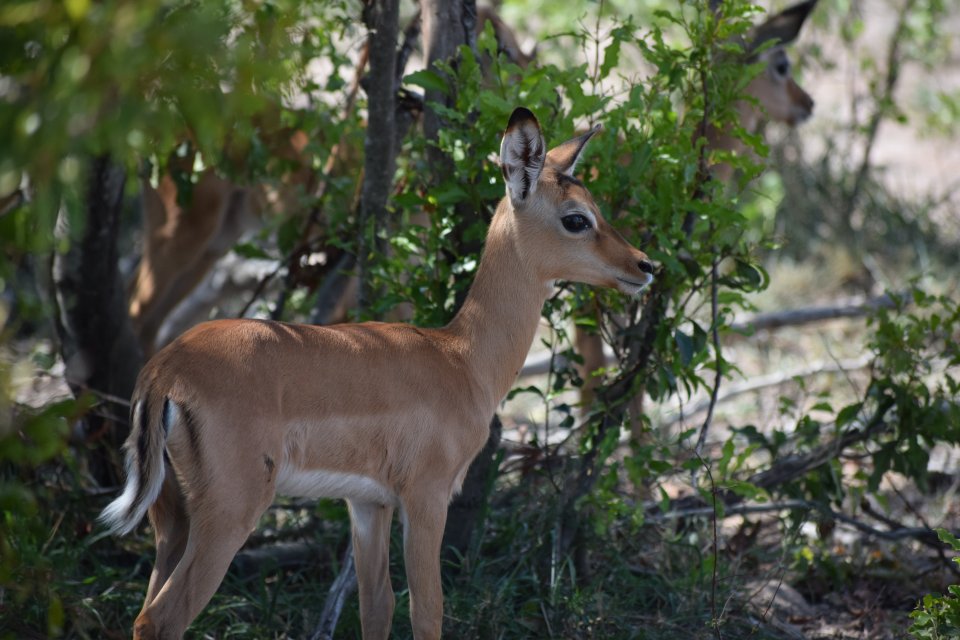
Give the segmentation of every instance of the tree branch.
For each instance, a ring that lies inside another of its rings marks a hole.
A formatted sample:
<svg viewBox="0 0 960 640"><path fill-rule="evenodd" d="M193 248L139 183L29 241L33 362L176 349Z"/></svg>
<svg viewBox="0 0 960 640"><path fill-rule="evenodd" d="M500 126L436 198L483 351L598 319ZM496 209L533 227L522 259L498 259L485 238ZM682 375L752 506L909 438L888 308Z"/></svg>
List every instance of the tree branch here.
<svg viewBox="0 0 960 640"><path fill-rule="evenodd" d="M878 309L888 309L896 307L897 299L909 299L899 294L892 295L888 293L870 298L859 298L837 301L828 305L792 309L759 314L740 322L734 322L729 327L732 332L751 334L761 330L773 330L790 326L797 326L841 318L853 318L866 316Z"/></svg>
<svg viewBox="0 0 960 640"><path fill-rule="evenodd" d="M868 535L891 541L913 538L928 546L942 549L935 531L927 527L907 527L900 525L887 530L879 529L845 514L831 509L824 504L805 500L795 499L769 503L748 503L728 505L724 507L723 512L719 517L723 519L734 516L794 510L816 511L848 525ZM649 514L646 518L646 522L661 523L681 519L703 517L714 517L715 511L714 506L708 506L676 509L662 512L660 503L652 504L648 507Z"/></svg>
<svg viewBox="0 0 960 640"><path fill-rule="evenodd" d="M726 402L746 393L754 392L788 383L797 378L807 378L817 375L859 370L870 365L874 360L873 354L861 358L830 362L818 361L804 367L785 372L777 372L748 379L736 384L726 386L724 392L719 395L715 403L719 404ZM683 419L684 415L694 415L707 409L710 403L710 398L701 398L682 411L678 409L668 415L661 420L660 424L665 425L673 424Z"/></svg>
<svg viewBox="0 0 960 640"><path fill-rule="evenodd" d="M311 640L332 640L337 623L346 601L358 588L354 560L352 538L344 554L340 571L335 581L331 586L321 614L320 620L314 632L311 636Z"/></svg>

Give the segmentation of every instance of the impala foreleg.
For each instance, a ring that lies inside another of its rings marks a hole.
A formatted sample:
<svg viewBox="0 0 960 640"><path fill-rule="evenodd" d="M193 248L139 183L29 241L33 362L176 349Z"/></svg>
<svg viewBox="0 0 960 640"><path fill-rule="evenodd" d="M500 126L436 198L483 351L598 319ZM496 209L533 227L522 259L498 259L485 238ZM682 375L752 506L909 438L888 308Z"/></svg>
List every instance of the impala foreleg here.
<svg viewBox="0 0 960 640"><path fill-rule="evenodd" d="M443 602L440 571L440 553L447 512L449 491L423 493L403 500L404 549L405 565L409 588L411 617L414 639L419 640L434 640L440 638L443 613Z"/></svg>
<svg viewBox="0 0 960 640"><path fill-rule="evenodd" d="M390 531L394 507L377 503L348 500L351 517L354 551L359 592L362 632L365 640L385 639L389 637L395 601L390 579L389 561Z"/></svg>

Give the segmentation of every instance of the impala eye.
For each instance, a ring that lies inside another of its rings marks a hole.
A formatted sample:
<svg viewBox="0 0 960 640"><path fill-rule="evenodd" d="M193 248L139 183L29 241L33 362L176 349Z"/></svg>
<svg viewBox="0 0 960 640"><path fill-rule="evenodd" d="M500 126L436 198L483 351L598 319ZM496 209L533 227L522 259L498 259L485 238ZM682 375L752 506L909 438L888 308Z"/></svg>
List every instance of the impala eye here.
<svg viewBox="0 0 960 640"><path fill-rule="evenodd" d="M782 77L786 77L790 70L790 65L788 61L784 60L777 63L775 67L775 71L778 76Z"/></svg>
<svg viewBox="0 0 960 640"><path fill-rule="evenodd" d="M573 233L581 233L591 228L591 224L588 218L581 214L572 214L561 217L561 222L566 230Z"/></svg>

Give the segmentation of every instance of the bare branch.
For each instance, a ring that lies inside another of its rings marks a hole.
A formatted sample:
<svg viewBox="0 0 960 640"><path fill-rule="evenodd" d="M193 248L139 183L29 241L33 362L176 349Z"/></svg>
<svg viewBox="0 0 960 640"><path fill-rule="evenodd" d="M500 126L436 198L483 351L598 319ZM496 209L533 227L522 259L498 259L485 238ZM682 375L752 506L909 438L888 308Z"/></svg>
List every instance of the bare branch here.
<svg viewBox="0 0 960 640"><path fill-rule="evenodd" d="M941 547L935 532L927 527L910 527L900 526L887 530L879 529L845 514L831 509L823 504L811 501L795 499L768 503L749 503L730 505L724 507L721 519L742 515L778 512L793 510L813 511L824 514L838 521L848 525L870 536L891 541L907 538L915 539L928 546ZM646 522L661 523L681 519L703 517L714 517L715 508L711 506L678 509L660 513L660 503L650 503L648 508L649 514L646 518ZM932 540L935 545L929 545Z"/></svg>
<svg viewBox="0 0 960 640"><path fill-rule="evenodd" d="M888 293L870 298L859 298L843 301L838 301L829 305L802 308L758 314L753 317L741 322L735 322L730 325L730 330L734 332L751 334L760 330L772 330L788 326L797 326L841 318L852 318L863 317L880 308L893 308L896 304L896 298Z"/></svg>
<svg viewBox="0 0 960 640"><path fill-rule="evenodd" d="M338 620L347 599L356 591L358 586L353 553L352 539L344 554L340 572L329 590L318 625L311 636L311 640L332 640Z"/></svg>
<svg viewBox="0 0 960 640"><path fill-rule="evenodd" d="M844 360L836 362L817 361L803 367L784 372L776 372L745 380L739 383L727 386L717 399L716 403L720 404L726 402L746 393L755 392L789 383L798 378L804 379L812 376L858 370L869 366L873 361L873 356L869 355L861 358ZM672 412L662 419L661 424L668 425L675 423L687 416L696 414L707 409L711 402L710 398L702 398L685 408L682 412L678 409Z"/></svg>
<svg viewBox="0 0 960 640"><path fill-rule="evenodd" d="M704 446L717 402L720 387L723 376L721 345L719 337L718 296L719 287L717 270L719 258L715 256L712 262L711 271L711 332L714 351L715 372L714 383L710 393L709 401L707 405L707 414L702 425L695 448L696 455L700 457Z"/></svg>

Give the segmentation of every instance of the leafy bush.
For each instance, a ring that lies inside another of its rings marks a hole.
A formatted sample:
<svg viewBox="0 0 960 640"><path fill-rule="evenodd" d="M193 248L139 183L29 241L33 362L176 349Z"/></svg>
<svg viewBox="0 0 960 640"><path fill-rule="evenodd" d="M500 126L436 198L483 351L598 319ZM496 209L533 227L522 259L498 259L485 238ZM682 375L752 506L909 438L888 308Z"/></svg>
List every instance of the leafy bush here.
<svg viewBox="0 0 960 640"><path fill-rule="evenodd" d="M914 620L909 631L917 640L938 640L957 637L960 633L960 585L950 585L947 594L929 594L924 596L910 616ZM960 552L960 540L955 536L941 527L936 531L941 541L949 546L956 552ZM954 557L953 561L960 564L960 558Z"/></svg>

